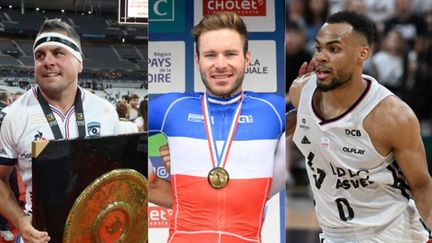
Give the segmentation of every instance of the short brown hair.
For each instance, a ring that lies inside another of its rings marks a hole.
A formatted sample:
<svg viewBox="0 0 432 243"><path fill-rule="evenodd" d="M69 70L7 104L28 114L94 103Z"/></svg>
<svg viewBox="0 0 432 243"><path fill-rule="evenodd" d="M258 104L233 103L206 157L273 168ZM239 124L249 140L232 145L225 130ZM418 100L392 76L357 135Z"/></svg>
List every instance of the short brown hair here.
<svg viewBox="0 0 432 243"><path fill-rule="evenodd" d="M129 118L128 115L128 105L124 103L120 102L119 102L116 107L117 115L118 113L119 118L124 118L128 119Z"/></svg>
<svg viewBox="0 0 432 243"><path fill-rule="evenodd" d="M224 29L228 29L233 30L239 33L243 41L243 51L245 56L248 50L248 34L246 25L242 19L235 13L231 12L218 12L217 14L205 16L192 30L192 34L194 38L196 45L196 53L199 54L199 39L201 35L206 32L215 30Z"/></svg>

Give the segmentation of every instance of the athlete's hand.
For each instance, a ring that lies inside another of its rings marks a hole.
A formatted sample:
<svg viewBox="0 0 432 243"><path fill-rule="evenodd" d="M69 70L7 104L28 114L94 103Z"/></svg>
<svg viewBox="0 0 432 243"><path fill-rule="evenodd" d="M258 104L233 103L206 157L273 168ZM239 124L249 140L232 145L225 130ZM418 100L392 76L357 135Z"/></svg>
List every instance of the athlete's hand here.
<svg viewBox="0 0 432 243"><path fill-rule="evenodd" d="M27 215L23 215L20 219L18 223L18 229L20 232L23 238L24 242L29 243L44 243L49 242L50 238L47 232L43 231L39 231L35 229L32 225L31 220L32 222L32 216Z"/></svg>
<svg viewBox="0 0 432 243"><path fill-rule="evenodd" d="M298 75L300 77L313 71L314 71L316 65L316 61L313 57L308 64L308 62L304 62L301 66L299 70Z"/></svg>
<svg viewBox="0 0 432 243"><path fill-rule="evenodd" d="M167 143L159 148L160 154L160 155L162 158L164 166L167 171L170 171L170 156L169 147Z"/></svg>

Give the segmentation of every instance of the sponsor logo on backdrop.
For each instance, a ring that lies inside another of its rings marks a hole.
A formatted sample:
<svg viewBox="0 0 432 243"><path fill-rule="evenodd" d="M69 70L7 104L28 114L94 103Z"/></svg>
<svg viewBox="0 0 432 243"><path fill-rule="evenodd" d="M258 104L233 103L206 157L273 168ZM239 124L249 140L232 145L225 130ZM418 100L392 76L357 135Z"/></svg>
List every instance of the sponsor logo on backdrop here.
<svg viewBox="0 0 432 243"><path fill-rule="evenodd" d="M222 11L234 12L241 16L266 16L266 0L203 0L203 14L204 16L213 14L217 12L224 12Z"/></svg>
<svg viewBox="0 0 432 243"><path fill-rule="evenodd" d="M170 209L165 208L157 206L149 206L148 209L149 214L148 215L148 224L149 228L165 228L169 227L169 220L172 215L172 210Z"/></svg>
<svg viewBox="0 0 432 243"><path fill-rule="evenodd" d="M148 73L148 82L150 83L154 82L163 83L170 83L172 80L171 71L172 73L171 67L172 63L171 59L172 55L170 52L163 52L155 51L152 56L148 58L148 67L153 69L157 72L153 73Z"/></svg>
<svg viewBox="0 0 432 243"><path fill-rule="evenodd" d="M154 94L161 94L169 92L184 92L185 88L185 45L183 41L169 41L165 42L149 42L148 59L147 58L148 68L148 75L149 93Z"/></svg>
<svg viewBox="0 0 432 243"><path fill-rule="evenodd" d="M248 74L268 74L269 72L269 67L265 65L262 64L259 59L254 59L256 60L251 60L251 62L248 68L247 68L245 73Z"/></svg>
<svg viewBox="0 0 432 243"><path fill-rule="evenodd" d="M174 19L175 14L174 8L175 0L150 0L150 5L149 11L150 17L150 21L173 21Z"/></svg>

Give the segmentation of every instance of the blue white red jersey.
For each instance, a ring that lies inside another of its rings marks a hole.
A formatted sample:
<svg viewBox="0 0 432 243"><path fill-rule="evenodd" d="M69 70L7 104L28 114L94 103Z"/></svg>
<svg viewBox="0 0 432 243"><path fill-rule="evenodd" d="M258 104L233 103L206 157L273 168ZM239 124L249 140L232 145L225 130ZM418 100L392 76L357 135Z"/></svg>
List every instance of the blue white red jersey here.
<svg viewBox="0 0 432 243"><path fill-rule="evenodd" d="M261 242L261 230L264 219L264 209L267 202L272 184L273 174L278 162L285 164L284 143L285 118L284 120L285 106L284 98L273 94L259 94L251 92L244 92L244 98L236 130L225 166L230 178L227 186L221 189L214 189L208 182L207 176L213 166L206 134L202 106L202 99L203 93L185 94L176 93L164 95L154 99L150 99L149 106L149 132L159 131L165 134L169 144L171 160L171 181L173 197L173 214L170 224L170 234L168 242L208 242L212 243L221 242L231 243L250 242ZM208 96L208 109L214 138L220 152L228 135L235 112L241 99L241 94L226 99ZM282 154L278 159L277 154Z"/></svg>

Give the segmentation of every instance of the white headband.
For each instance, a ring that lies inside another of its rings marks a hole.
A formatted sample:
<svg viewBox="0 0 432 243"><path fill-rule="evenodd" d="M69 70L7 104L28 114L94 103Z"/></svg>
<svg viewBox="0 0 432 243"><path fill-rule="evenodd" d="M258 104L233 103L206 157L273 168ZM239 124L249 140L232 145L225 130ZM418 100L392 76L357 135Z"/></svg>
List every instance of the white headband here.
<svg viewBox="0 0 432 243"><path fill-rule="evenodd" d="M38 49L44 46L51 45L56 45L66 49L67 50L80 62L82 63L82 58L81 51L80 47L76 41L69 37L63 34L55 32L47 32L39 35L36 39L33 46L33 52L35 53L37 49Z"/></svg>

